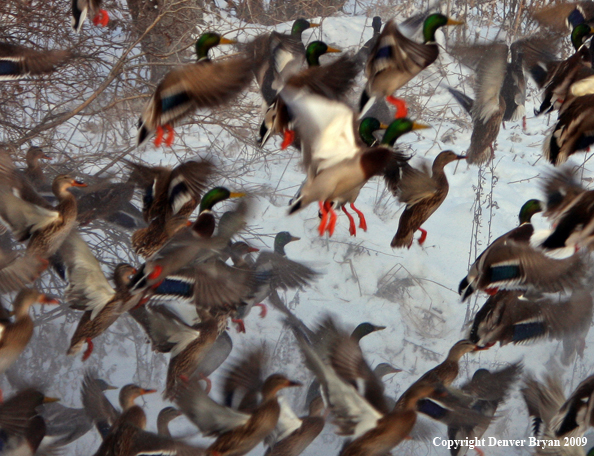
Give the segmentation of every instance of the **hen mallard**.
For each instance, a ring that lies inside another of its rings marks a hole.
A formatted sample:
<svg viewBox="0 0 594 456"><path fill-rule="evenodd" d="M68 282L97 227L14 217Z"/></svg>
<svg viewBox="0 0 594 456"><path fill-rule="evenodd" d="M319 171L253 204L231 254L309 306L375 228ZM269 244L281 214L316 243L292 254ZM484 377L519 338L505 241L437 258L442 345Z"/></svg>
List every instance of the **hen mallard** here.
<svg viewBox="0 0 594 456"><path fill-rule="evenodd" d="M168 73L157 87L151 99L145 107L139 121L137 145L143 144L153 132L157 131L155 145L159 147L163 139L164 129L167 130L166 146L171 146L174 138L173 124L200 108L213 108L230 101L238 95L250 82L253 76L252 70L254 65L251 59L246 56L236 57L213 62L207 57L210 49L221 44L233 44L237 42L213 33L204 33L196 43L197 62L181 66Z"/></svg>
<svg viewBox="0 0 594 456"><path fill-rule="evenodd" d="M42 304L57 304L56 300L50 298L34 289L29 289L25 288L18 293L13 302L14 322L6 322L0 324L0 374L5 372L16 360L27 346L33 334L34 323L29 314L29 307L37 303Z"/></svg>
<svg viewBox="0 0 594 456"><path fill-rule="evenodd" d="M52 72L59 66L65 63L72 58L72 52L63 50L51 50L38 51L22 46L4 42L0 42L0 81L15 80L24 78L31 75L39 75Z"/></svg>
<svg viewBox="0 0 594 456"><path fill-rule="evenodd" d="M276 427L281 412L281 408L276 394L283 388L301 386L300 383L292 381L279 373L270 375L262 384L260 389L261 400L253 405L249 410L240 411L218 404L203 391L197 382L192 383L180 390L176 399L177 405L184 413L202 432L206 436L215 436L216 440L206 449L207 453L225 456L236 456L247 454L270 434Z"/></svg>
<svg viewBox="0 0 594 456"><path fill-rule="evenodd" d="M57 251L76 225L77 213L77 205L75 196L68 190L72 187L86 187L84 183L77 181L68 175L60 175L55 178L52 185L52 190L58 201L58 205L53 207L30 187L14 166L8 155L0 154L0 176L3 181L0 187L0 217L9 227L17 241L21 242L28 241L26 255L47 259Z"/></svg>
<svg viewBox="0 0 594 456"><path fill-rule="evenodd" d="M338 329L332 321L327 319L318 329L324 333L325 343L314 345L296 325L292 327L308 366L314 373L322 386L322 393L341 435L345 435L354 439L346 442L340 454L342 456L379 456L389 452L407 438L414 426L417 418L417 403L431 395L443 397L451 397L442 385L425 382L416 384L402 397L394 408L390 411L383 393L383 386L366 362L359 346L348 334ZM431 416L441 416L448 415L453 422L470 424L480 419L480 415L470 410L449 406L448 410L432 399L432 407L425 407L425 412ZM365 388L365 394L358 391L361 386Z"/></svg>
<svg viewBox="0 0 594 456"><path fill-rule="evenodd" d="M131 276L137 272L135 268L126 263L121 263L116 266L113 273L114 289L109 283L103 273L100 265L82 238L77 233L72 233L60 250L60 257L66 267L66 277L69 284L65 294L66 300L73 309L85 311L80 320L72 337L67 354L72 355L77 354L86 342L87 348L83 356L83 361L89 358L92 353L94 346L92 340L100 335L124 313L139 304L141 297L131 295L128 288Z"/></svg>
<svg viewBox="0 0 594 456"><path fill-rule="evenodd" d="M465 159L467 157L458 155L451 151L443 151L435 158L430 173L428 165L424 163L420 171L407 164L403 165L402 178L397 189L397 195L399 200L407 205L401 216L397 232L391 242L391 248L411 247L414 234L418 229L422 234L418 241L421 246L426 238L428 232L421 227L436 210L441 206L449 191L449 185L443 167L452 162Z"/></svg>
<svg viewBox="0 0 594 456"><path fill-rule="evenodd" d="M41 147L32 146L27 150L25 157L25 161L27 166L23 174L29 179L30 183L37 188L45 183L45 176L39 160L51 160L52 158L45 153Z"/></svg>
<svg viewBox="0 0 594 456"><path fill-rule="evenodd" d="M37 409L44 420L46 425L46 430L45 435L39 447L39 451L43 454L54 451L71 443L86 434L93 426L93 422L88 416L83 408L74 408L66 407L58 402L40 405ZM96 379L101 391L118 389L101 379Z"/></svg>
<svg viewBox="0 0 594 456"><path fill-rule="evenodd" d="M479 256L472 265L467 276L460 282L459 292L464 302L475 290L482 290L490 294L494 294L500 289L524 289L533 288L545 292L554 292L561 291L566 287L575 285L583 275L582 260L578 254L564 259L557 259L549 257L542 251L532 246L531 242L534 232L534 228L531 223L531 219L534 214L542 211L542 206L539 200L530 200L523 205L519 215L520 225L492 242Z"/></svg>
<svg viewBox="0 0 594 456"><path fill-rule="evenodd" d="M462 392L474 398L472 405L472 409L478 411L483 415L490 418L495 418L495 414L499 406L506 398L510 389L518 379L522 368L520 364L513 364L508 367L492 372L485 369L478 369L473 375L472 379L460 388ZM489 422L484 424L473 426L460 427L448 426L448 438L457 441L480 439L488 428ZM465 456L469 448L468 446L455 446L450 448L450 454L453 456Z"/></svg>
<svg viewBox="0 0 594 456"><path fill-rule="evenodd" d="M172 407L164 407L159 413L157 420L157 433L162 436L167 437L172 437L169 429L169 423L178 417L183 415L181 411Z"/></svg>
<svg viewBox="0 0 594 456"><path fill-rule="evenodd" d="M153 349L162 353L171 353L167 374L166 383L163 397L168 400L173 400L182 382L186 382L193 377L202 362L209 357L217 339L226 330L228 314L211 315L208 311L200 310L199 315L199 322L191 326L187 324L165 307L157 305L152 305L141 311L145 314L139 317L146 323L145 329L153 345ZM138 317L135 313L142 309L130 311L134 318ZM207 380L204 376L199 373L197 378Z"/></svg>
<svg viewBox="0 0 594 456"><path fill-rule="evenodd" d="M36 452L46 432L46 426L44 420L37 412L37 407L43 404L58 401L59 399L48 397L34 388L28 388L18 392L0 404L0 446L2 453L8 456L14 455L33 456Z"/></svg>
<svg viewBox="0 0 594 456"><path fill-rule="evenodd" d="M276 234L274 241L274 251L261 251L253 264L247 263L246 266L252 269L256 276L256 283L249 295L243 301L239 308L234 321L242 320L247 316L254 305L262 307L261 317L266 316L266 308L263 302L275 291L279 289L285 290L306 287L315 279L318 273L310 268L296 261L287 258L284 248L288 243L300 240L300 238L292 236L289 232L283 231Z"/></svg>
<svg viewBox="0 0 594 456"><path fill-rule="evenodd" d="M391 97L394 92L403 86L436 60L440 52L435 37L435 33L439 27L447 25L459 25L464 23L452 19L438 13L426 17L423 24L423 43L417 43L403 35L395 21L390 19L386 24L370 54L365 70L368 80L360 101L360 110L364 109L371 97Z"/></svg>
<svg viewBox="0 0 594 456"><path fill-rule="evenodd" d="M72 29L78 34L89 12L93 15L93 24L97 26L101 25L103 28L109 23L109 15L106 10L101 9L102 0L72 0Z"/></svg>
<svg viewBox="0 0 594 456"><path fill-rule="evenodd" d="M506 109L506 103L502 90L506 75L508 48L506 44L499 43L487 45L477 45L470 48L459 48L457 52L463 54L467 51L480 56L476 69L475 100L469 99L454 89L448 88L454 97L460 101L465 109L471 114L473 122L473 130L470 145L466 154L468 163L480 165L488 162L494 157L494 149L493 144L497 138Z"/></svg>

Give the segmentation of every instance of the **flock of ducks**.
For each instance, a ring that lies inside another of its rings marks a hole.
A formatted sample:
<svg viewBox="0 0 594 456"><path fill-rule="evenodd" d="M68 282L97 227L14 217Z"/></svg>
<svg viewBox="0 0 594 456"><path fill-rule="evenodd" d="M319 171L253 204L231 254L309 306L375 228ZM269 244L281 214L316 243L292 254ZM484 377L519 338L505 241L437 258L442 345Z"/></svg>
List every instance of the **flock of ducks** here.
<svg viewBox="0 0 594 456"><path fill-rule="evenodd" d="M408 437L423 438L423 422L416 424L419 412L447 425L450 440L479 439L522 374L521 364L512 364L497 371L477 370L469 383L453 389L462 356L500 344L519 343L545 337L563 340L566 358L582 353L593 311L587 253L594 238L594 193L581 186L570 167L554 171L544 180L542 200L528 200L519 211L519 226L497 238L476 260L458 288L463 300L480 290L491 296L475 316L467 337L454 345L443 362L423 375L396 400L386 397L381 376L400 371L386 363L371 369L359 345L360 338L384 328L363 322L351 334L329 315L310 329L287 308L277 291L307 287L321 274L286 256L285 245L300 240L284 230L276 235L273 251L262 252L237 239L253 207L247 194L209 185L215 167L206 160L189 161L172 168L147 166L127 160L128 179L117 184L86 177L84 183L65 173L52 178L51 186L39 160L51 159L41 148L33 147L26 153L26 170L18 170L7 151L0 154L0 217L12 236L4 235L0 263L0 292L17 293L10 312L0 307L0 373L7 371L34 336L30 305L58 303L29 286L50 267L68 283L61 300L82 313L67 353L74 356L87 346L82 359L92 356L93 342L123 314L128 312L146 332L154 350L171 354L163 398L177 404L160 413L157 434L146 431L146 415L134 399L156 391L130 384L120 389L120 412L103 395L111 386L90 370L82 383L83 409L67 408L34 388L20 390L0 403L0 454L13 455L42 454L71 443L95 426L103 440L95 455L244 455L265 441L268 456L297 456L320 434L330 414L337 434L346 437L341 456L386 455ZM344 55L323 66L319 56L340 51L318 40L305 47L300 34L316 24L299 18L288 35L272 32L241 45L239 55L210 61L209 52L215 46L237 43L214 32L203 33L196 43L197 62L174 68L162 80L139 117L137 144L141 145L155 135L155 146L174 144L174 124L200 108L215 108L233 100L256 78L266 107L259 137L263 146L273 134L283 136L282 149L292 146L303 152L304 183L288 208L290 215L317 201L320 213L319 235L334 234L338 208L347 214L351 236L358 230L347 204L359 217L359 229L367 230L367 221L354 202L363 186L373 176L383 176L390 191L406 206L390 246L409 249L418 230L421 245L428 234L421 226L440 207L449 192L444 167L458 160L481 166L492 160L501 123L523 118L527 73L544 93L537 115L558 111L558 119L544 145L544 156L555 167L594 143L592 89L594 53L586 42L594 33L594 2L554 5L534 14L548 31L507 44L453 45L450 53L475 71L474 100L458 90L448 88L473 119L473 132L466 156L443 150L430 165L413 168L395 143L403 135L429 126L409 119L406 103L393 94L436 60L440 51L434 35L439 28L463 23L429 10L400 24L373 19L374 36L354 55ZM223 364L233 347L227 329L230 319L244 332L244 320L255 305L266 315L266 299L283 315L316 379L307 393L308 416L298 418L279 391L303 385L277 373L267 375L267 353L254 349L226 370L223 404L210 398L210 375ZM538 438L549 441L580 437L594 424L594 376L587 377L566 400L559 380L551 375L541 381L527 375L522 390ZM131 246L144 262L115 265L110 281L77 228L98 218L132 231ZM48 73L76 58L70 51L37 51L18 45L0 42L0 81ZM166 424L182 414L215 441L207 448L196 447L171 436ZM97 0L73 0L73 28L79 33L89 12L97 25L106 25L109 16ZM559 61L555 50L567 23L575 54ZM366 81L356 110L346 102L363 66ZM530 220L539 211L551 221L552 230L538 235ZM559 447L536 454L586 454L582 446ZM215 205L237 197L239 202L219 217L215 216ZM193 310L191 323L179 313L182 307ZM464 455L469 447L450 448L452 455ZM140 210L131 201L137 191L143 202ZM12 240L27 244L25 250L14 250Z"/></svg>

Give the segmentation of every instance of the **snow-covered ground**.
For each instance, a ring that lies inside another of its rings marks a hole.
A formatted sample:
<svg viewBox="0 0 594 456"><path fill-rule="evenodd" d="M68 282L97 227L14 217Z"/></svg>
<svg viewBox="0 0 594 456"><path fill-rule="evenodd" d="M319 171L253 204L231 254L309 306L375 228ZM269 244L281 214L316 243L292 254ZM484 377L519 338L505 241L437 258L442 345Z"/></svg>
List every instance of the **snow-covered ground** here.
<svg viewBox="0 0 594 456"><path fill-rule="evenodd" d="M499 134L494 162L485 168L470 167L464 162L449 164L445 170L451 187L446 201L424 226L429 234L423 248L416 243L408 250L394 250L389 247L403 209L378 178L371 180L362 191L356 204L366 215L369 230L349 237L347 218L341 214L333 238L317 236L317 207L312 206L294 216L287 216L287 204L303 180L299 154L294 150L279 151L280 140L276 137L262 152L253 146L259 120L259 98L255 92L240 102L251 108L245 143L230 136L225 128L209 127L210 136L206 136L203 128L188 126L176 130L200 157L213 157L231 177L222 182L233 190L248 190L257 194L257 205L244 238L255 247L272 249L273 234L286 229L302 239L286 247L289 258L304 262L325 274L309 289L287 293L285 297L295 314L308 325L330 312L349 328L366 321L388 327L363 339L362 347L371 365L386 361L404 371L386 378L386 393L396 397L423 373L443 360L452 344L464 337L469 315L485 302L486 296L479 294L463 304L457 293L458 284L479 252L494 238L516 226L519 209L526 200L540 197L540 178L552 168L541 158L541 145L549 125L547 117L534 118L531 113L540 100L533 89L526 104L527 132L522 131L521 123L511 122ZM471 122L442 85L461 87L472 97L472 91L466 78L470 73L442 52L439 61L399 93L411 102L410 118L430 124L433 128L404 136L399 144L414 154L413 166L423 160L432 160L442 149L464 153L470 141ZM61 377L46 380L49 389L71 390L62 398L65 405L80 405L77 387L85 368L96 366L110 383L121 386L133 380L147 387L163 389L167 356L152 354L142 337L128 336L135 323L127 316L110 329L109 334L95 340L99 349L84 365L79 358L65 358ZM272 309L264 320L253 311L246 321L247 335L231 332L235 346L229 362L247 349L265 343L272 353L271 367L303 382L311 379L289 330L283 326L281 315ZM497 347L463 357L458 383L467 381L478 367L497 368L522 360L526 372L540 374L559 364L560 342L543 341L533 345ZM355 50L372 35L371 19L361 16L325 17L320 28L304 33L305 40L319 39L345 50ZM501 417L491 425L484 437L524 439L530 434L526 409L516 387L498 413ZM562 377L568 392L593 371L593 335L588 335L584 357L568 364ZM333 434L333 425L328 422L324 432L304 454L309 455L336 454L343 440ZM151 144L133 154L151 163L175 164L181 158L167 149L156 149ZM428 443L405 442L393 452L405 455L447 455L448 450ZM100 442L94 431L68 448L67 455L91 454ZM142 399L149 418L149 429L155 430L156 413L165 405L157 394ZM171 423L174 435L196 435L196 429L182 417ZM502 455L527 454L528 448L488 447L485 454ZM224 20L209 18L214 29L230 30L239 25L231 15ZM298 391L285 391L298 411L302 413L306 387ZM579 153L569 161L584 166L584 177L592 176L585 154ZM547 224L538 214L533 221L542 228ZM446 437L445 428L440 425L436 436ZM291 24L282 24L275 29L286 32ZM212 378L216 398L218 374ZM116 403L117 391L107 394ZM263 454L262 446L249 454ZM70 335L74 330L73 323L65 329ZM130 131L130 145L135 133ZM213 139L219 147L213 150Z"/></svg>

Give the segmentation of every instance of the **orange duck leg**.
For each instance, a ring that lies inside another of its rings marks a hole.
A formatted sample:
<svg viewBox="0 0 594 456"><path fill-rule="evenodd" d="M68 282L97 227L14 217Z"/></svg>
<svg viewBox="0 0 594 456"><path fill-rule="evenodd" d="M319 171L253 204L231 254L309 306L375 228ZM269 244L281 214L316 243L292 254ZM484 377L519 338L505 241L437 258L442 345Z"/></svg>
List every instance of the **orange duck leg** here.
<svg viewBox="0 0 594 456"><path fill-rule="evenodd" d="M365 217L362 211L361 211L354 206L354 202L350 204L351 209L356 212L359 218L359 228L366 232L367 230L367 226Z"/></svg>
<svg viewBox="0 0 594 456"><path fill-rule="evenodd" d="M347 210L345 206L342 206L342 209L344 213L345 213L349 220L349 232L351 236L356 236L356 228L355 224L354 219L350 213Z"/></svg>

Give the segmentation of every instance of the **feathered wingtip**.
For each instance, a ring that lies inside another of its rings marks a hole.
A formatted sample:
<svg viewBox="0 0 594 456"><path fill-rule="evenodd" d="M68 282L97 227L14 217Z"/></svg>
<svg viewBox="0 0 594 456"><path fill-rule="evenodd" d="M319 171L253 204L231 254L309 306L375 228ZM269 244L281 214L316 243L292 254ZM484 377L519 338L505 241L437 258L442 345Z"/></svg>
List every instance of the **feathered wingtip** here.
<svg viewBox="0 0 594 456"><path fill-rule="evenodd" d="M150 136L152 132L148 129L142 118L140 118L138 122L137 143L137 147L139 147L145 143L148 139Z"/></svg>
<svg viewBox="0 0 594 456"><path fill-rule="evenodd" d="M253 70L257 74L260 68L270 60L270 34L267 33L259 35L252 40L246 43L238 43L237 46L240 51L253 63Z"/></svg>
<svg viewBox="0 0 594 456"><path fill-rule="evenodd" d="M554 213L558 211L562 206L585 191L585 190L575 178L576 172L576 168L571 166L567 166L547 174L541 184L541 189L545 197L545 209L544 216L549 217Z"/></svg>
<svg viewBox="0 0 594 456"><path fill-rule="evenodd" d="M459 285L458 292L462 297L462 302L466 301L474 292L475 291L473 287L469 282L467 277L465 277L460 283Z"/></svg>
<svg viewBox="0 0 594 456"><path fill-rule="evenodd" d="M289 215L291 215L296 212L302 209L302 198L300 195L291 205L289 211Z"/></svg>
<svg viewBox="0 0 594 456"><path fill-rule="evenodd" d="M472 115L471 111L472 111L474 100L463 93L451 87L447 86L446 88L455 99L463 108L468 114Z"/></svg>

